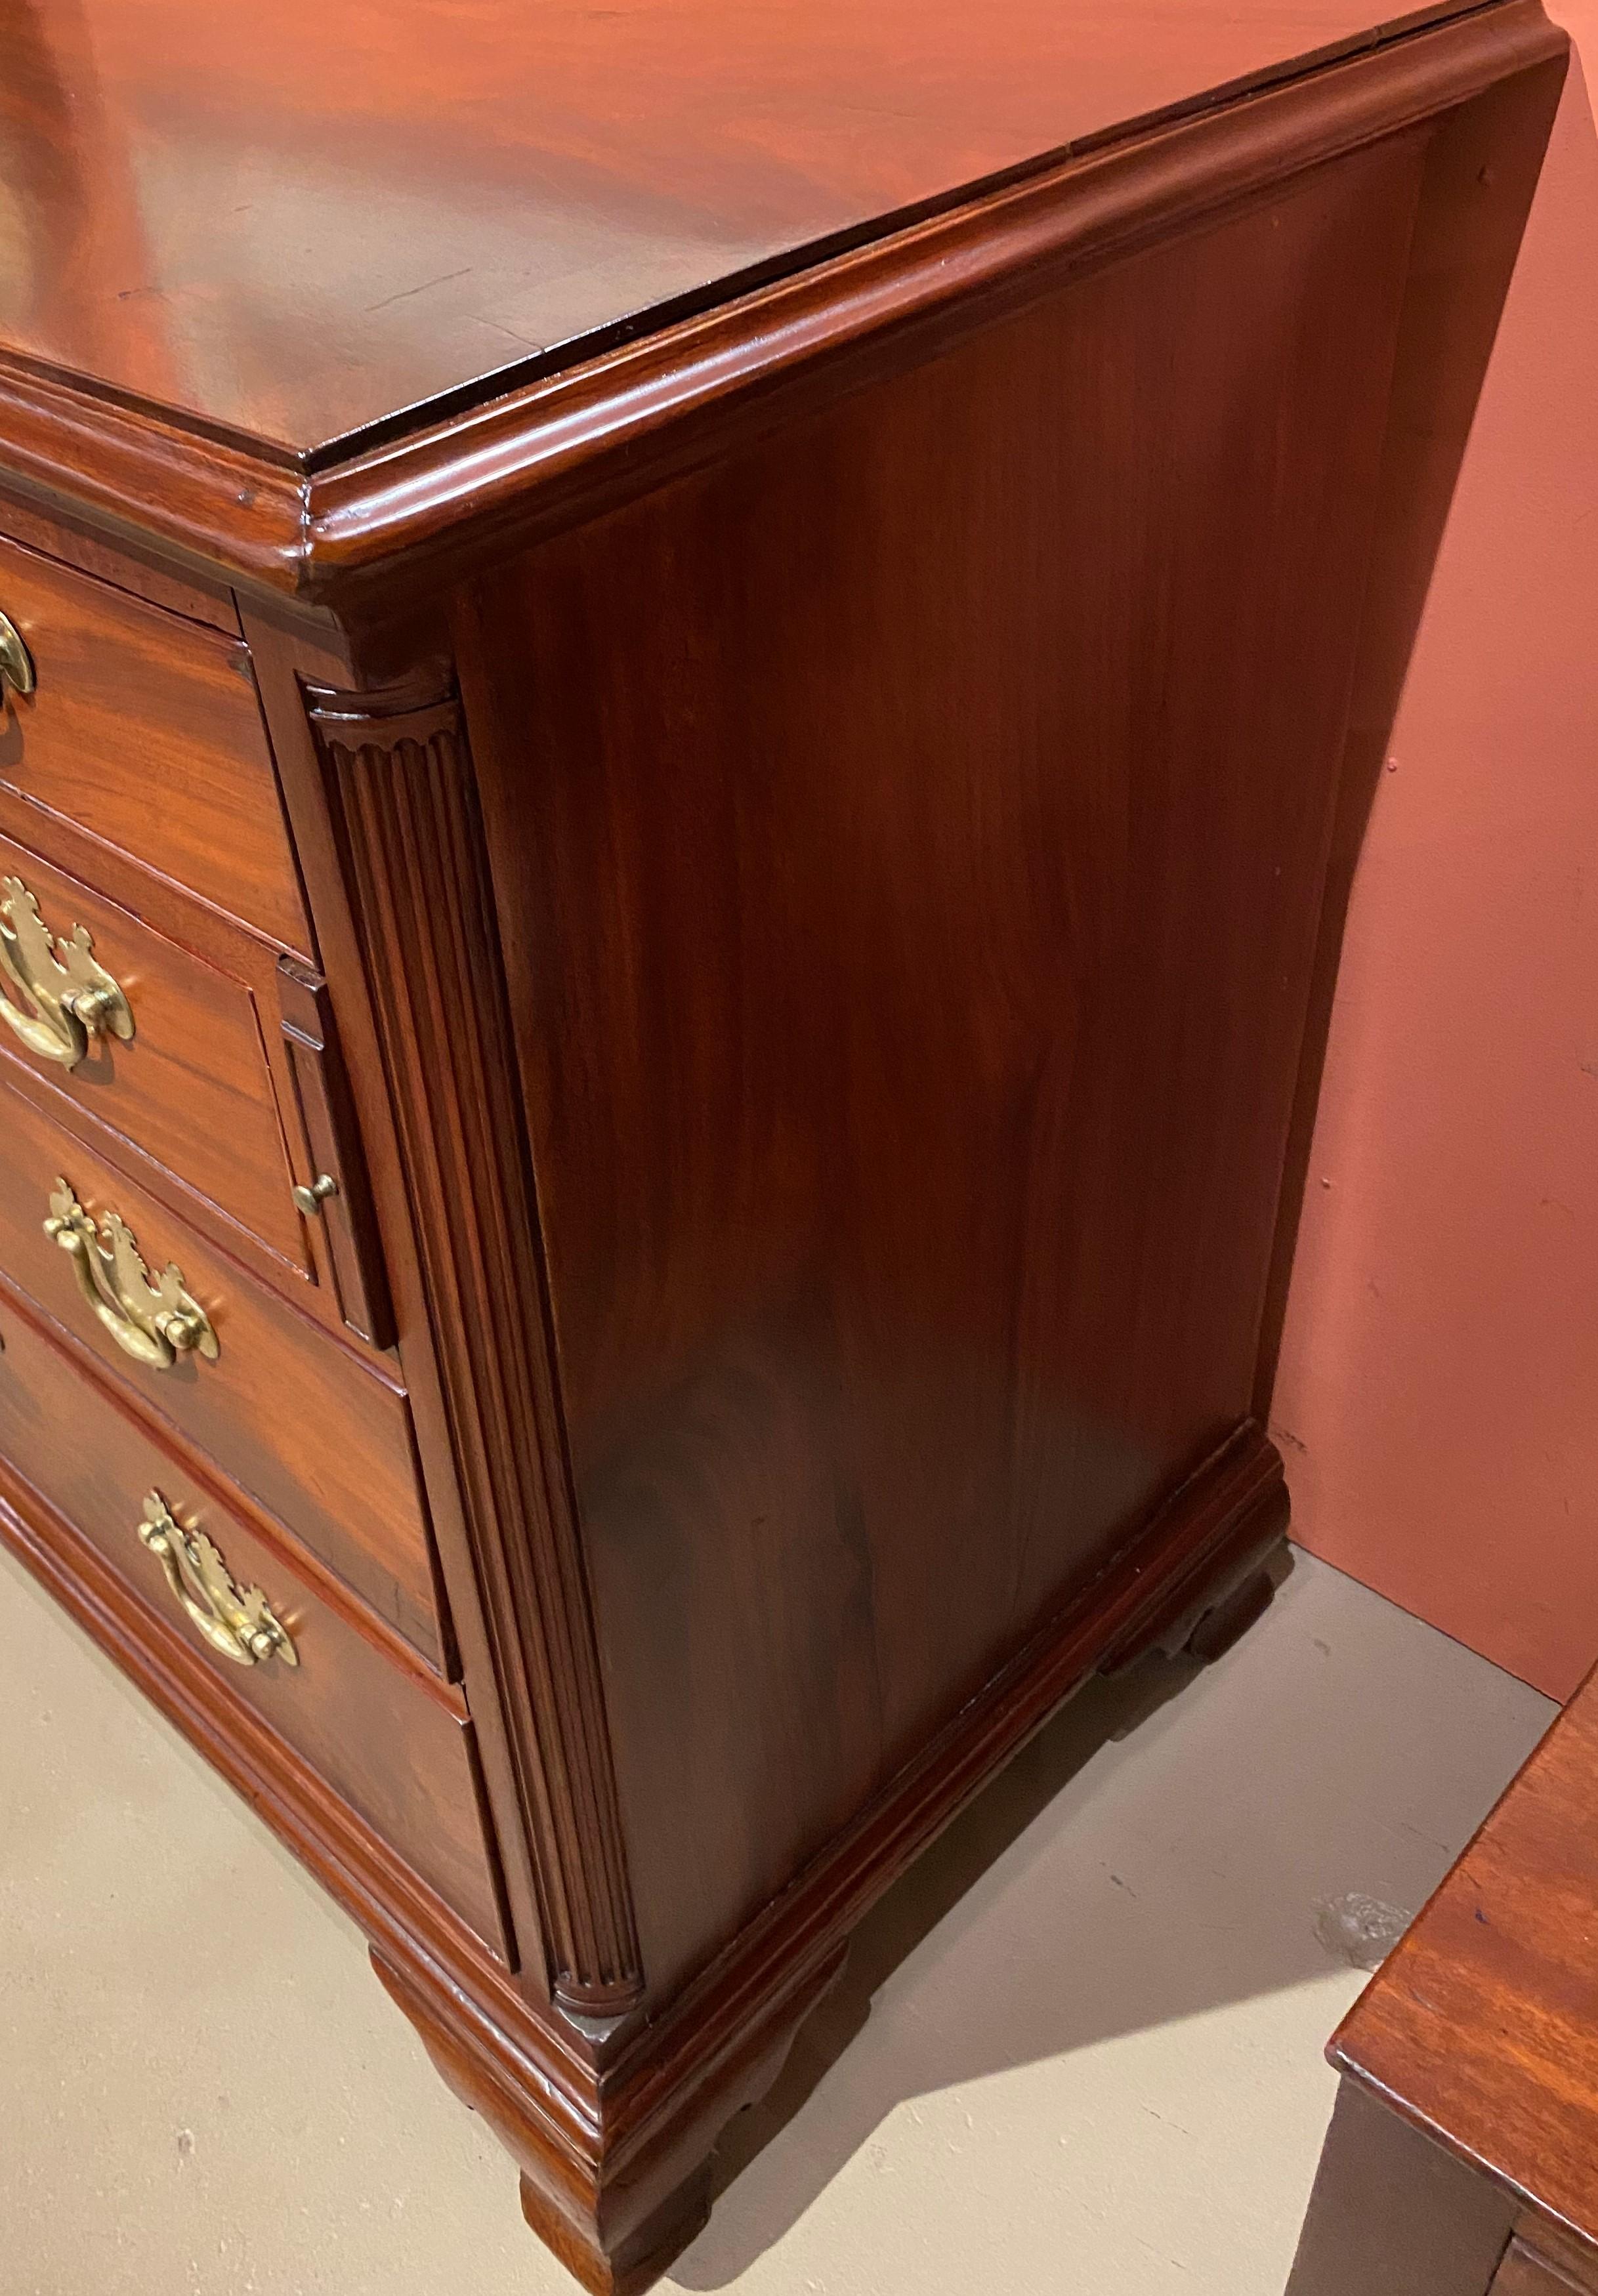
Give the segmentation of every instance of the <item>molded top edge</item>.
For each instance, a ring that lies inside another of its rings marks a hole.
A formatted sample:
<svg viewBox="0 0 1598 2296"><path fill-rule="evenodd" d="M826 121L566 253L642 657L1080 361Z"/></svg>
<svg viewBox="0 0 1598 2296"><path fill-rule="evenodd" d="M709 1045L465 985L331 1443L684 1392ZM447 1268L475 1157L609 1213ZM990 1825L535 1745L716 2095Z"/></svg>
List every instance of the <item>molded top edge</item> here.
<svg viewBox="0 0 1598 2296"><path fill-rule="evenodd" d="M1027 171L1469 8L1471 0L1438 0L1399 19L1372 20L1367 0L996 0L979 9L939 0L626 0L600 9L570 0L267 0L245 12L174 0L0 0L6 16L0 357L268 460L315 470L439 421Z"/></svg>

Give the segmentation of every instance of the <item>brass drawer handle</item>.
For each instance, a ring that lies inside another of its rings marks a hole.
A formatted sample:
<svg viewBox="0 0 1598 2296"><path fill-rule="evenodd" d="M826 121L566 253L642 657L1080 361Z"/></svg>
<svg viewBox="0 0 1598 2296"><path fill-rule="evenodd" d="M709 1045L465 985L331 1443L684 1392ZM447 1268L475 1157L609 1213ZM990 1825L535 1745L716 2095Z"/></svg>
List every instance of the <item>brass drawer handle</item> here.
<svg viewBox="0 0 1598 2296"><path fill-rule="evenodd" d="M4 613L0 613L0 699L7 686L22 697L32 694L37 683L33 662L24 642L13 623Z"/></svg>
<svg viewBox="0 0 1598 2296"><path fill-rule="evenodd" d="M125 1352L144 1365L161 1370L171 1366L181 1354L195 1352L213 1362L219 1357L219 1342L206 1312L186 1291L181 1268L169 1262L154 1285L132 1234L116 1212L108 1210L98 1228L64 1177L58 1177L44 1230L70 1256L79 1289L86 1303Z"/></svg>
<svg viewBox="0 0 1598 2296"><path fill-rule="evenodd" d="M217 1547L203 1532L182 1528L159 1493L146 1494L137 1536L160 1561L170 1588L206 1641L223 1656L243 1666L256 1665L278 1655L288 1667L298 1668L299 1658L292 1641L258 1587L239 1590Z"/></svg>
<svg viewBox="0 0 1598 2296"><path fill-rule="evenodd" d="M20 1009L0 991L0 1017L30 1051L70 1069L85 1059L92 1038L109 1033L126 1042L135 1037L134 1017L119 984L93 958L91 936L82 925L75 925L70 940L59 940L45 926L36 898L19 878L0 879L0 973L23 1001Z"/></svg>

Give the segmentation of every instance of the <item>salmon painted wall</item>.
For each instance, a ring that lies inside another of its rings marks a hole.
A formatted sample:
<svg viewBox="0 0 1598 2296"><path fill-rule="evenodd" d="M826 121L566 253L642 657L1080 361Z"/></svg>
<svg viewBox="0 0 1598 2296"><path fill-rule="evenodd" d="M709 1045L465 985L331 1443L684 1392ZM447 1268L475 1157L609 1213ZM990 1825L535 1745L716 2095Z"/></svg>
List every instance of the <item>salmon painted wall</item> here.
<svg viewBox="0 0 1598 2296"><path fill-rule="evenodd" d="M1578 48L1487 379L1356 880L1272 1416L1292 1486L1297 1537L1311 1550L1551 1694L1566 1697L1598 1655L1598 148L1581 56L1598 84L1598 0L1551 0Z"/></svg>

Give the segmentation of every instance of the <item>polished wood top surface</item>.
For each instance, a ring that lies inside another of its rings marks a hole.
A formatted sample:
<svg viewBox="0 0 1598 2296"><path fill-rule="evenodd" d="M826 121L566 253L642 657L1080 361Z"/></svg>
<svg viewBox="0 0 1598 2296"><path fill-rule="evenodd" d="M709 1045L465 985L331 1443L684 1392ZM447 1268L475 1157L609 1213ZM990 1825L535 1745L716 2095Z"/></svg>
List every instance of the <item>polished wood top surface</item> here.
<svg viewBox="0 0 1598 2296"><path fill-rule="evenodd" d="M1332 2046L1332 2061L1377 2090L1405 2114L1598 2246L1598 1676L1591 1676L1530 1759L1452 1872L1345 2021Z"/></svg>
<svg viewBox="0 0 1598 2296"><path fill-rule="evenodd" d="M260 0L247 9L178 0L0 0L5 62L0 102L0 356L92 382L110 396L173 411L188 425L324 461L578 359L643 319L714 301L737 281L774 275L984 180L1110 137L1130 123L1245 83L1280 78L1308 58L1465 10L1460 0L1384 20L1367 0Z"/></svg>

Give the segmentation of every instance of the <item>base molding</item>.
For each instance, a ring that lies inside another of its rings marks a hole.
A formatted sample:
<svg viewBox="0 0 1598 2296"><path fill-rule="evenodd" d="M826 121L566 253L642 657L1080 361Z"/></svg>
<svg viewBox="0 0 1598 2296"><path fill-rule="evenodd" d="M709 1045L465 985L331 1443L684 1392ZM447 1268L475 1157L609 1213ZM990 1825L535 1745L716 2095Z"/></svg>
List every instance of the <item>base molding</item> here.
<svg viewBox="0 0 1598 2296"><path fill-rule="evenodd" d="M853 1928L881 1894L1075 1690L1099 1670L1119 1670L1153 1649L1216 1656L1264 1609L1271 1590L1262 1565L1284 1538L1290 1510L1279 1454L1252 1422L1244 1424L1160 1509L1125 1553L1019 1652L836 1840L684 1990L647 2021L629 2017L598 2050L592 2118L579 2148L552 2128L540 2087L527 2079L535 2036L501 2046L491 2021L467 2020L436 1966L403 1970L382 1950L372 1954L381 1980L416 2029L442 2078L495 2128L520 2169L526 2219L593 2296L621 2296L651 2282L696 2232L707 2213L710 2155L730 2120L773 2085L801 2023L843 1971Z"/></svg>
<svg viewBox="0 0 1598 2296"><path fill-rule="evenodd" d="M651 2284L701 2226L709 2213L710 2157L726 2124L774 2085L801 2024L844 1970L848 1945L840 1945L774 1993L742 2030L737 2046L691 2078L661 2090L649 2066L635 2063L627 2079L601 2077L590 2143L579 2151L554 2139L537 2092L505 2058L485 2046L481 2028L470 2040L450 2016L447 1989L399 1970L375 1948L370 1956L381 1984L414 2027L435 2068L456 2095L483 2116L519 2167L525 2219L592 2296L625 2296Z"/></svg>
<svg viewBox="0 0 1598 2296"><path fill-rule="evenodd" d="M367 1933L374 1968L449 2086L494 2128L520 2169L527 2220L594 2296L625 2296L651 2281L696 2231L708 2208L709 2160L726 2125L774 2084L800 2025L842 1972L854 1927L943 1828L1088 1677L1156 1649L1221 1647L1263 1607L1260 1565L1287 1530L1288 1503L1280 1457L1260 1429L1247 1422L1174 1494L1100 1577L1026 1643L832 1842L680 1993L648 2018L636 2012L605 2027L579 2023L529 1997L416 1886L406 1868L255 1720L222 1706L209 1662L166 1624L146 1616L79 1532L0 1472L0 1537L332 1890Z"/></svg>

